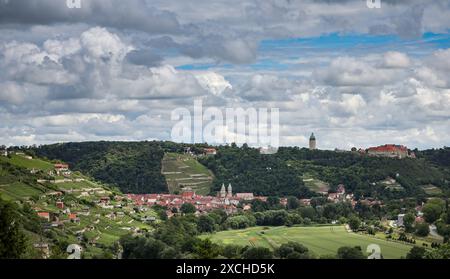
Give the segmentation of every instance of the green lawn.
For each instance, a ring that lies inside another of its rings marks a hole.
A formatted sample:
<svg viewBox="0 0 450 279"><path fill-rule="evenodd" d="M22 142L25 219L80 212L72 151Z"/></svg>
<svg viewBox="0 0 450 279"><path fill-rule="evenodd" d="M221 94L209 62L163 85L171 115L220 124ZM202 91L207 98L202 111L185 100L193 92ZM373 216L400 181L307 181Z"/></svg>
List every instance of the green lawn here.
<svg viewBox="0 0 450 279"><path fill-rule="evenodd" d="M346 246L360 246L365 253L368 245L372 244L376 244L380 246L383 257L390 259L399 258L406 255L412 247L412 245L389 241L365 235L352 233L348 233L343 226L321 226L317 227L270 227L268 230L263 227L256 227L240 230L234 230L224 231L208 235L203 235L202 238L209 238L216 243L258 246L261 246L273 249L288 241L298 242L304 245L317 255L335 255L339 247Z"/></svg>

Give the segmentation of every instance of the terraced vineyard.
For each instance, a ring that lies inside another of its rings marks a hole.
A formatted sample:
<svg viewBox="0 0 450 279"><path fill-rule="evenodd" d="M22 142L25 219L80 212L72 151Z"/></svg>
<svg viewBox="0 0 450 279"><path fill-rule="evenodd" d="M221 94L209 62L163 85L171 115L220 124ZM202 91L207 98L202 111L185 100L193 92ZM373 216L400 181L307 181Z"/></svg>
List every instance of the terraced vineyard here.
<svg viewBox="0 0 450 279"><path fill-rule="evenodd" d="M163 159L162 166L162 173L166 179L170 193L180 192L183 187L190 187L198 194L203 195L207 195L210 191L212 185L213 175L206 167L201 164L193 157L189 155L172 153L166 153Z"/></svg>
<svg viewBox="0 0 450 279"><path fill-rule="evenodd" d="M154 217L157 223L158 214L150 209L144 212L136 212L132 204L128 202L125 196L117 190L96 182L88 177L76 172L62 179L54 176L52 180L45 179L48 171L53 169L53 164L40 159L28 158L18 155L14 155L10 157L0 157L0 195L2 199L17 202L20 206L29 205L34 212L44 212L49 214L49 220L45 220L41 225L45 235L39 235L31 231L26 231L34 243L50 243L55 240L59 242L79 244L83 242L86 247L83 255L87 258L101 255L103 250L97 247L113 247L120 237L126 234L152 230L152 226L141 221L143 217ZM106 197L108 201L104 203L99 202ZM64 203L63 207L58 207L57 203ZM52 239L47 239L50 235Z"/></svg>

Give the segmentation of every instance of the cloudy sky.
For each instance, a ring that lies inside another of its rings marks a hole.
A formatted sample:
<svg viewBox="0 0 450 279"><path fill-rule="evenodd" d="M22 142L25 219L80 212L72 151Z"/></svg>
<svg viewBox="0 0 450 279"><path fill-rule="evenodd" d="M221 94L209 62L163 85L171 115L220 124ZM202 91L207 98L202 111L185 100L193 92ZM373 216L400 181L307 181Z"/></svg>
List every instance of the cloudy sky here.
<svg viewBox="0 0 450 279"><path fill-rule="evenodd" d="M381 9L368 9L365 0L260 0L81 0L81 9L67 7L66 0L0 0L0 145L25 145L72 141L103 140L171 140L171 111L178 107L192 108L194 100L202 100L204 106L229 107L280 108L280 144L305 146L311 131L316 134L319 149L363 147L388 143L404 144L413 149L450 146L450 0L381 0Z"/></svg>

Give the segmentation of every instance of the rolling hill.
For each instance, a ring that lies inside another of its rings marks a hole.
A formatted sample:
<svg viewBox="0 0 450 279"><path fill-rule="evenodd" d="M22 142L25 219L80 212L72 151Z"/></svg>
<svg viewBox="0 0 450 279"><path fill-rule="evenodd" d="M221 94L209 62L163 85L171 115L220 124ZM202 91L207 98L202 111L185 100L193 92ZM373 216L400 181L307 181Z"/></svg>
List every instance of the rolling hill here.
<svg viewBox="0 0 450 279"><path fill-rule="evenodd" d="M114 257L117 253L115 246L121 236L134 232L146 231L151 230L152 226L141 221L143 215L157 218L157 214L151 210L144 213L136 211L133 206L119 190L93 180L89 177L77 172L72 173L62 178L48 173L54 169L52 162L20 155L11 155L7 157L0 157L0 199L7 202L12 202L28 239L28 249L34 251L33 257L66 257L63 252L68 244L80 244L84 250L84 257L88 258L97 257ZM35 246L48 247L48 249L34 249Z"/></svg>

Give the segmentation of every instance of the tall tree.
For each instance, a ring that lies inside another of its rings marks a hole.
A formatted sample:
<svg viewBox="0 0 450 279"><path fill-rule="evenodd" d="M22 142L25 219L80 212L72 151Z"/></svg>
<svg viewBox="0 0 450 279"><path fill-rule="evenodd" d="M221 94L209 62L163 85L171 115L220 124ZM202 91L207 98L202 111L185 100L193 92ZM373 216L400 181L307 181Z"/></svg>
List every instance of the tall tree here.
<svg viewBox="0 0 450 279"><path fill-rule="evenodd" d="M21 258L25 252L26 248L26 237L20 228L20 225L18 221L18 217L13 205L4 201L0 197L0 258L5 259L14 259Z"/></svg>

